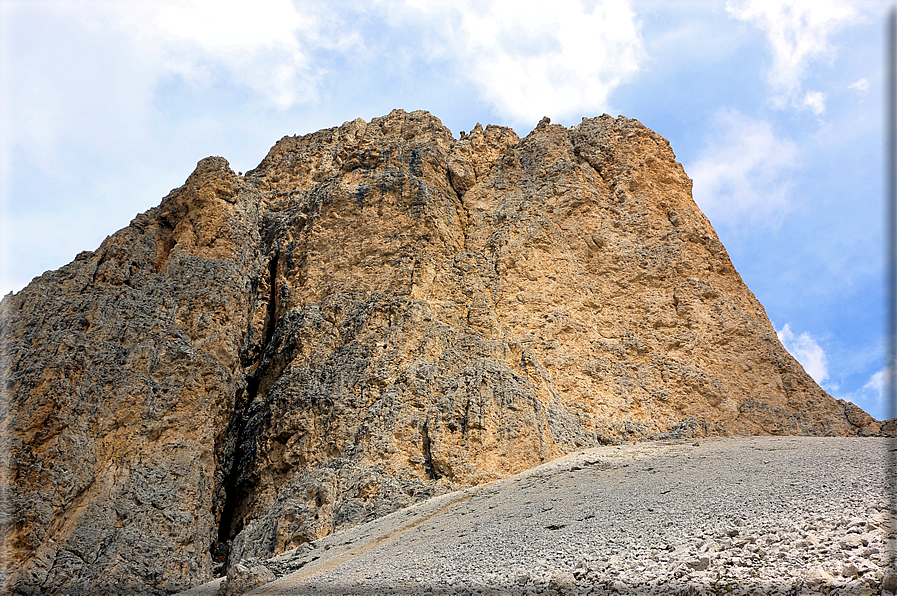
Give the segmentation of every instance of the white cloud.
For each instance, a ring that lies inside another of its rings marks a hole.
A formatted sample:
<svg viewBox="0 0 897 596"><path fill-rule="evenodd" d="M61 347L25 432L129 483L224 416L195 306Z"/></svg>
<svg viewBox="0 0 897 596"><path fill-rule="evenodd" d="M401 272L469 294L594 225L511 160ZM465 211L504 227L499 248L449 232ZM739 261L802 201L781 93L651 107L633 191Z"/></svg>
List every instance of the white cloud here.
<svg viewBox="0 0 897 596"><path fill-rule="evenodd" d="M865 78L861 78L852 84L848 86L848 89L854 89L860 91L866 91L869 86L869 81Z"/></svg>
<svg viewBox="0 0 897 596"><path fill-rule="evenodd" d="M309 10L301 12L288 0L256 0L249 10L242 1L194 0L190 3L151 4L156 8L155 23L164 41L162 48L167 65L190 77L197 70L202 71L208 61L227 70L236 81L247 86L278 108L287 108L314 97L319 76L309 56L309 49L327 44L317 31L323 24Z"/></svg>
<svg viewBox="0 0 897 596"><path fill-rule="evenodd" d="M817 91L808 91L805 95L801 103L802 107L809 108L815 115L820 116L825 110L825 104L826 96L824 93Z"/></svg>
<svg viewBox="0 0 897 596"><path fill-rule="evenodd" d="M600 0L587 9L579 0L555 0L550 6L540 3L521 3L516 0L466 1L432 1L408 0L406 5L416 11L410 17L436 19L449 25L435 29L436 36L426 41L432 55L452 55L463 68L463 76L471 78L501 114L519 121L534 121L543 116L559 117L608 110L608 97L613 90L637 72L644 52L636 19L627 2Z"/></svg>
<svg viewBox="0 0 897 596"><path fill-rule="evenodd" d="M55 5L57 14L63 14L104 35L117 31L128 41L120 45L122 50L130 53L135 65L155 81L175 74L192 85L209 86L222 78L250 89L270 105L282 109L314 97L317 80L320 75L309 56L311 49L332 44L329 30L336 17L315 3L297 6L289 0L257 0L250 8L236 0L158 0L154 2L101 2L89 3L61 2Z"/></svg>
<svg viewBox="0 0 897 596"><path fill-rule="evenodd" d="M888 379L888 373L887 369L882 369L872 375L869 379L863 386L861 390L863 392L869 392L876 396L879 402L883 404L886 387L886 383Z"/></svg>
<svg viewBox="0 0 897 596"><path fill-rule="evenodd" d="M885 368L872 374L862 387L850 393L842 395L836 395L836 397L850 401L861 407L877 419L882 420L891 415L891 405L887 403L887 386L889 370Z"/></svg>
<svg viewBox="0 0 897 596"><path fill-rule="evenodd" d="M155 3L157 7L155 22L159 29L180 39L193 41L210 53L222 52L231 53L234 48L268 47L281 45L294 50L299 46L294 35L296 31L310 28L314 21L297 12L290 0L255 0L251 10L245 8L245 3L219 0L195 0L191 3L175 2L164 4Z"/></svg>
<svg viewBox="0 0 897 596"><path fill-rule="evenodd" d="M785 324L781 330L777 330L777 336L785 347L798 361L809 375L820 385L828 379L828 359L823 349L809 333L803 333L798 336L793 333L789 324Z"/></svg>
<svg viewBox="0 0 897 596"><path fill-rule="evenodd" d="M59 0L34 7L35 21L46 15L73 23L72 29L94 33L98 46L115 47L119 64L105 76L129 95L122 104L133 106L129 113L136 120L151 111L156 89L176 79L202 92L220 85L245 87L254 104L281 109L318 102L331 74L327 69L354 62L370 62L390 72L406 69L405 58L426 68L450 69L444 76L473 82L484 100L515 123L531 123L544 115L559 118L609 110L609 93L638 71L644 52L635 15L626 1L604 0L583 3L578 0L557 0L550 6L506 0L376 0L366 3L350 0L337 6L313 0L259 0L250 8L236 0L160 0L153 2L70 2ZM33 121L57 131L73 118L45 113L41 108L50 101L35 91L38 102L24 96L20 105L33 105ZM47 134L37 125L25 133L36 140ZM49 109L67 112L63 99L57 98ZM34 71L43 73L52 62L46 58ZM58 88L54 80L43 86ZM403 76L424 76L410 71Z"/></svg>
<svg viewBox="0 0 897 596"><path fill-rule="evenodd" d="M687 170L694 181L694 198L711 220L741 221L745 219L775 224L791 207L791 173L798 165L798 152L796 144L789 139L777 137L768 121L752 119L735 110L722 110L715 115L712 128L714 134L699 153L697 160L688 166Z"/></svg>
<svg viewBox="0 0 897 596"><path fill-rule="evenodd" d="M93 149L114 144L122 155L125 147L137 148L154 134L153 126L163 117L202 119L207 114L235 109L233 97L239 98L241 112L276 110L317 102L325 69L313 58L314 52L329 51L349 55L361 45L357 32L342 26L341 17L322 2L295 4L289 0L259 0L250 8L235 0L160 0L152 2L78 2L55 0L32 3L13 3L6 15L14 35L6 36L5 51L16 58L3 64L3 79L16 82L8 88L12 117L5 141L34 164L52 164L73 144Z"/></svg>
<svg viewBox="0 0 897 596"><path fill-rule="evenodd" d="M778 108L790 105L801 108L808 108L818 115L824 110L824 96L815 91L804 94L801 89L811 61L832 58L834 50L830 36L841 27L856 21L858 13L850 3L840 0L729 0L726 4L726 10L730 17L753 24L765 32L772 51L772 65L767 76L773 91L772 102Z"/></svg>

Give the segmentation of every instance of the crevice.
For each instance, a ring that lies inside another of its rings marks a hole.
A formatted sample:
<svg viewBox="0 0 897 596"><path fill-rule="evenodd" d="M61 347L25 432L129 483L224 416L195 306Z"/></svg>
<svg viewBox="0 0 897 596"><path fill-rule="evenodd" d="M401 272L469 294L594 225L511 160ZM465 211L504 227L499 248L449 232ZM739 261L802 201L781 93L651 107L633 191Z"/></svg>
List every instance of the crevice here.
<svg viewBox="0 0 897 596"><path fill-rule="evenodd" d="M261 354L263 355L269 344L276 328L277 302L277 281L278 263L280 254L276 253L268 263L269 287L270 293L267 308L266 324L262 342L263 348Z"/></svg>
<svg viewBox="0 0 897 596"><path fill-rule="evenodd" d="M269 291L265 327L263 334L262 346L256 357L258 361L251 375L247 379L245 390L238 397L228 434L232 439L232 458L225 457L225 465L231 465L223 481L225 496L219 521L217 540L212 547L213 557L221 568L217 572L223 572L227 564L231 540L242 530L242 522L236 514L237 510L244 502L249 493L245 477L251 470L254 450L244 436L250 417L250 408L257 398L262 377L266 369L263 365L264 358L276 330L277 300L277 278L279 253L275 253L268 264ZM243 362L244 370L252 370L252 362Z"/></svg>
<svg viewBox="0 0 897 596"><path fill-rule="evenodd" d="M465 205L463 199L463 193L456 188L453 181L453 177L448 167L446 167L446 177L450 187L456 196L457 200L458 209L456 209L464 241L463 249L467 250L467 244L468 236L467 232L470 220L470 214Z"/></svg>
<svg viewBox="0 0 897 596"><path fill-rule="evenodd" d="M437 472L433 463L431 448L431 441L428 430L428 422L425 422L422 429L423 445L423 455L425 459L425 470L427 473L430 480L438 480L440 476Z"/></svg>
<svg viewBox="0 0 897 596"><path fill-rule="evenodd" d="M220 518L218 532L218 543L226 544L232 537L233 518L238 501L242 500L242 495L238 495L237 486L241 468L240 463L244 456L244 449L241 440L244 429L247 410L258 388L258 380L254 378L248 381L242 406L234 421L234 425L237 429L235 434L236 444L233 454L230 469L224 480L225 499Z"/></svg>
<svg viewBox="0 0 897 596"><path fill-rule="evenodd" d="M153 264L156 271L161 272L170 255L171 252L176 244L175 233L177 222L173 221L174 217L170 211L166 211L157 216L158 231L155 238L156 244L156 252Z"/></svg>

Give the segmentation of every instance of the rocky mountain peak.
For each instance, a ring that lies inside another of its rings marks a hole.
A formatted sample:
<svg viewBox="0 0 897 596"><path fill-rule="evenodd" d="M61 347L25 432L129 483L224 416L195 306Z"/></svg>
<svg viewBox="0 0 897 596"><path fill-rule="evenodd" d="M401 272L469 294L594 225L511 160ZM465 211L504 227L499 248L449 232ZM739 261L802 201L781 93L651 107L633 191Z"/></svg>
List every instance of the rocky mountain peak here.
<svg viewBox="0 0 897 596"><path fill-rule="evenodd" d="M430 113L395 110L386 116L279 140L255 169L240 177L219 156L202 159L184 184L100 245L0 302L0 331L9 402L1 448L11 455L2 479L10 488L3 536L10 593L171 593L198 584L247 557L268 557L440 493L502 478L583 447L649 438L755 434L836 435L878 434L881 426L856 406L829 397L781 346L761 304L745 286L710 224L691 198L691 183L666 140L633 119L600 116L568 128L544 120L522 140L509 127L478 125L457 139Z"/></svg>

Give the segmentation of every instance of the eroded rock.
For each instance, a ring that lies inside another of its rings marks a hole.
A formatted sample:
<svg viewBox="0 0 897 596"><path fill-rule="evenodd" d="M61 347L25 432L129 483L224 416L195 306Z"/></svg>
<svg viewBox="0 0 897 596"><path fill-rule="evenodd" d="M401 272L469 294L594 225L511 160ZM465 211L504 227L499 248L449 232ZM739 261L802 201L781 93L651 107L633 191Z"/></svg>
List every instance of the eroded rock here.
<svg viewBox="0 0 897 596"><path fill-rule="evenodd" d="M9 519L3 541L16 593L172 593L209 579L227 561L269 557L351 525L455 488L502 478L582 447L654 436L693 437L735 434L878 435L882 427L861 410L824 393L780 344L764 310L737 274L711 226L692 200L690 182L666 140L634 120L602 116L568 129L545 120L523 140L507 127L477 127L459 141L429 113L396 111L368 122L358 120L312 134L280 139L256 169L238 177L221 157L202 160L184 185L100 246L0 302L0 331L9 402L1 448L8 453Z"/></svg>

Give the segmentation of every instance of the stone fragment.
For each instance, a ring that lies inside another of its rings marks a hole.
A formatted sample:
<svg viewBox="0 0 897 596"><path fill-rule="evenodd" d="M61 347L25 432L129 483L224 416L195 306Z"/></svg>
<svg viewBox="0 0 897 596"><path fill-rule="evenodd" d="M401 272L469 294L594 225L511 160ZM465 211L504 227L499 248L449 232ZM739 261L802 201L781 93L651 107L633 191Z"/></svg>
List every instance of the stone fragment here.
<svg viewBox="0 0 897 596"><path fill-rule="evenodd" d="M242 564L238 564L232 566L228 571L226 579L222 583L217 594L220 596L241 596L245 593L274 580L275 576L267 567L260 565L254 566L250 568Z"/></svg>
<svg viewBox="0 0 897 596"><path fill-rule="evenodd" d="M840 547L844 550L850 550L865 546L866 543L860 534L851 533L843 537L839 542Z"/></svg>
<svg viewBox="0 0 897 596"><path fill-rule="evenodd" d="M892 571L888 571L882 578L881 587L882 591L885 591L893 593L897 592L897 573Z"/></svg>
<svg viewBox="0 0 897 596"><path fill-rule="evenodd" d="M873 589L868 582L861 578L853 579L845 583L844 586L839 589L838 593L847 596L870 596L877 595L878 590Z"/></svg>
<svg viewBox="0 0 897 596"><path fill-rule="evenodd" d="M560 591L567 591L576 588L576 580L573 574L569 572L562 572L558 571L551 574L549 582L549 588Z"/></svg>
<svg viewBox="0 0 897 596"><path fill-rule="evenodd" d="M867 521L870 528L888 529L891 522L890 516L885 512L876 512L869 517ZM874 511L878 511L876 508Z"/></svg>
<svg viewBox="0 0 897 596"><path fill-rule="evenodd" d="M866 524L866 519L858 517L854 517L849 519L847 524L848 530L855 528L863 528ZM857 531L862 532L862 529Z"/></svg>
<svg viewBox="0 0 897 596"><path fill-rule="evenodd" d="M707 556L703 556L698 558L687 561L687 564L696 571L703 571L709 568L710 562L710 558Z"/></svg>

